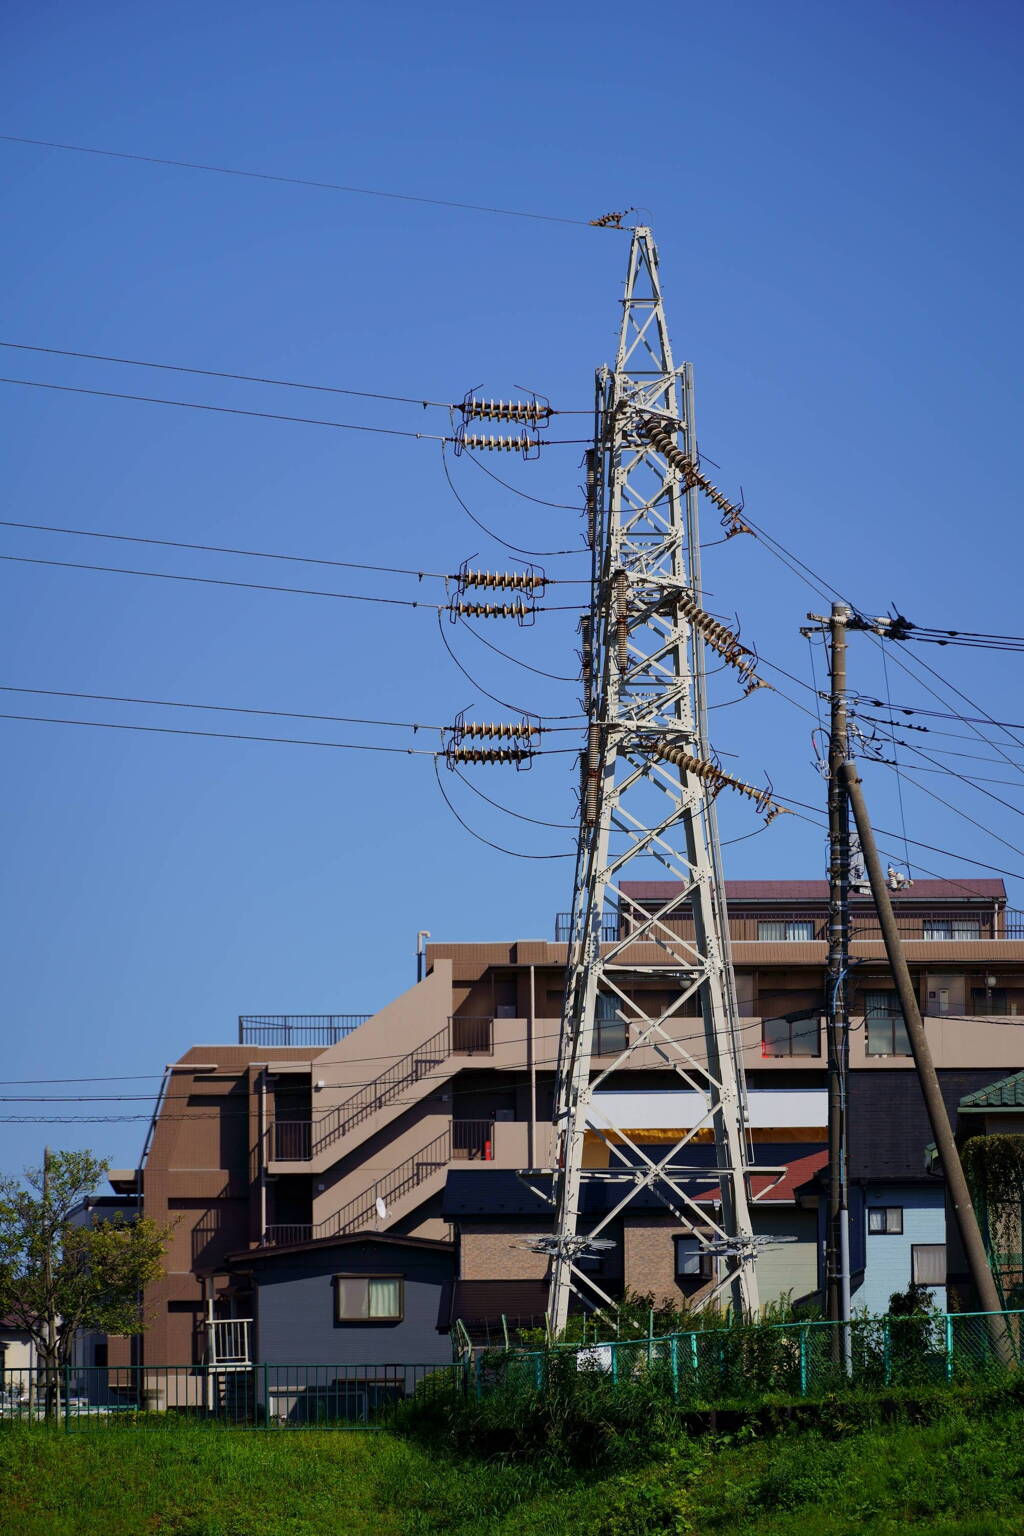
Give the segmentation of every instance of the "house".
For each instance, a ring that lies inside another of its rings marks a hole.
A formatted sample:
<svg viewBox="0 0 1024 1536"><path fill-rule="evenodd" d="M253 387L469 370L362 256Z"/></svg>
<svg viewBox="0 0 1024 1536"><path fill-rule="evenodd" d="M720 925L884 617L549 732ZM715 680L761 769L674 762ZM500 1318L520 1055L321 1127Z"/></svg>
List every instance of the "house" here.
<svg viewBox="0 0 1024 1536"><path fill-rule="evenodd" d="M1014 1309L1024 1306L1024 1092L1024 1070L964 1094L959 1101L956 1114L956 1138L967 1165L969 1179L974 1175L974 1199L986 1249L1003 1306ZM970 1300L970 1288L966 1262L953 1213L947 1206L946 1217L950 1288L954 1295ZM1006 1138L994 1160L987 1155L985 1144L992 1137ZM934 1162L934 1148L929 1151Z"/></svg>
<svg viewBox="0 0 1024 1536"><path fill-rule="evenodd" d="M147 1292L148 1331L136 1345L110 1340L110 1364L192 1362L207 1350L207 1277L234 1254L300 1246L368 1232L447 1243L453 1236L447 1185L450 1174L551 1167L551 1119L569 920L558 917L553 940L429 944L422 979L372 1015L242 1015L234 1043L196 1044L168 1069L141 1167L119 1175L114 1188L136 1193L146 1214L174 1228L165 1277ZM741 1015L739 1031L748 1094L767 1114L752 1130L760 1162L774 1156L784 1188L801 1160L824 1150L824 1114L805 1122L809 1093L823 1101L827 1073L822 1030L828 898L825 881L730 881L726 885ZM1024 921L1007 908L1003 882L923 880L892 894L933 1053L940 1070L984 1069L994 1079L1020 1066L1017 1035L1004 1021L1024 1012ZM854 1105L871 1104L888 1076L917 1087L871 901L853 899L851 1078ZM653 1146L685 1124L685 1094L655 1049L645 1047L603 1083L609 1094L648 1096L649 1124L618 1107L614 1121L644 1131ZM776 1199L773 1218L794 1241L766 1248L759 1261L762 1295L803 1294L811 1271L804 1210ZM656 944L627 941L621 952L637 1000L671 1002L675 992ZM620 908L604 915L605 941L626 941L645 904L662 903L675 887L666 882L625 883ZM595 1032L595 1071L611 1065L630 1029L628 1010L601 998ZM630 1286L642 1290L676 1286L659 1240L657 1261L631 1238ZM701 1031L695 1005L687 1002L671 1025L699 1054ZM458 1275L477 1284L514 1278L503 1268L487 1272ZM653 1106L658 1094L673 1098L671 1111ZM680 908L680 932L693 921ZM587 1156L599 1157L595 1135Z"/></svg>

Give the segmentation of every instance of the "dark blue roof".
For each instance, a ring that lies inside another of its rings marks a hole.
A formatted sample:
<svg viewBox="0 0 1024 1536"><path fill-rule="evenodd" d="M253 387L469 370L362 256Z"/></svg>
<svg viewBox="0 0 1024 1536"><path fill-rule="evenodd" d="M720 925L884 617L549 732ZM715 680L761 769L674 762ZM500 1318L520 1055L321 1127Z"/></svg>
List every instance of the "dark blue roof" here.
<svg viewBox="0 0 1024 1536"><path fill-rule="evenodd" d="M551 1221L552 1206L528 1186L549 1194L551 1186L550 1174L521 1179L515 1170L477 1168L470 1170L453 1170L448 1173L442 1202L442 1215L447 1221L465 1217L516 1217L540 1221ZM620 1201L626 1189L621 1181L585 1179L581 1191L581 1214L595 1218ZM755 1153L757 1163L772 1166L788 1164L814 1150L808 1143L756 1144ZM714 1169L716 1164L715 1149L710 1145L692 1145L679 1155L679 1162L691 1167ZM632 1215L644 1211L665 1212L665 1203L654 1191L647 1189L638 1193L629 1204ZM694 1199L714 1188L708 1182L678 1178L678 1184ZM650 1155L656 1157L660 1149L650 1148Z"/></svg>

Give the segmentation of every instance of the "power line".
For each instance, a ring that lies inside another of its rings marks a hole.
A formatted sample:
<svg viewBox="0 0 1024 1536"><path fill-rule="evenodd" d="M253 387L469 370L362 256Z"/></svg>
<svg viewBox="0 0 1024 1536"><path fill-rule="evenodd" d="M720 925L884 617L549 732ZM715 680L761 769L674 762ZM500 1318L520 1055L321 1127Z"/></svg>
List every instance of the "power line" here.
<svg viewBox="0 0 1024 1536"><path fill-rule="evenodd" d="M0 134L1 141L124 160L305 187L414 203L585 227L616 228L616 225L599 225L594 221L524 210L519 210L334 183L312 179L139 154L19 136Z"/></svg>
<svg viewBox="0 0 1024 1536"><path fill-rule="evenodd" d="M368 725L386 728L408 729L414 731L451 731L451 724L434 724L422 722L402 722L365 717L346 717L329 714L300 712L261 708L128 696L101 694L77 691L26 687L0 684L0 691L50 697L71 698L105 702L113 702L183 709L222 712L336 723ZM552 731L573 731L575 727L538 725L538 729L545 733Z"/></svg>
<svg viewBox="0 0 1024 1536"><path fill-rule="evenodd" d="M551 680L573 683L579 679L560 674L554 674L543 669L538 668L504 651L488 640L463 619L460 623L460 627L465 629L486 647L507 660L535 674Z"/></svg>
<svg viewBox="0 0 1024 1536"><path fill-rule="evenodd" d="M446 449L447 441L442 439L442 468L449 487L461 507L473 523L490 538L512 552L532 558L549 558L586 553L583 549L566 549L539 551L526 549L513 544L497 534L473 513L454 485L448 465Z"/></svg>
<svg viewBox="0 0 1024 1536"><path fill-rule="evenodd" d="M441 751L374 744L326 741L178 728L140 724L77 719L5 712L0 712L0 719L96 728L218 739L298 745L312 747L421 756L435 759L446 755ZM534 749L534 756L563 755L576 752L575 748Z"/></svg>
<svg viewBox="0 0 1024 1536"><path fill-rule="evenodd" d="M1 719L140 732L219 739L299 745L313 747L422 756L434 758L441 754L428 750L384 745L326 741L178 728L149 725L100 721L0 712Z"/></svg>
<svg viewBox="0 0 1024 1536"><path fill-rule="evenodd" d="M418 579L453 579L449 573L438 572L339 560L323 557L311 557L279 552L270 552L230 546L221 546L144 536L0 519L0 526L117 541L250 557L340 568L371 571L377 573L414 576ZM547 584L555 584L553 578Z"/></svg>
<svg viewBox="0 0 1024 1536"><path fill-rule="evenodd" d="M97 397L157 404L208 412L321 426L341 430L349 430L442 442L449 440L440 435L315 418L308 418L287 414L170 399L163 397L150 397L128 392L117 392L9 377L0 377L0 382L34 388L88 395Z"/></svg>
<svg viewBox="0 0 1024 1536"><path fill-rule="evenodd" d="M304 595L397 606L443 611L447 605L372 595L346 593L320 589L304 589L272 584L245 582L232 579L124 568L0 553L0 560L11 562L113 574L195 583L296 595Z"/></svg>
<svg viewBox="0 0 1024 1536"><path fill-rule="evenodd" d="M410 397L329 385L317 384L266 376L256 376L233 372L102 354L0 340L0 347L83 360L89 360L244 382L392 402L414 404L426 408L455 409L454 403L428 399L420 396ZM564 414L553 410L551 414Z"/></svg>
<svg viewBox="0 0 1024 1536"><path fill-rule="evenodd" d="M499 845L475 831L462 817L453 805L442 784L438 763L435 755L434 768L438 789L449 811L464 830L475 839L493 850L517 858L534 861L558 859L575 858L575 853L552 853L542 854L526 853Z"/></svg>
<svg viewBox="0 0 1024 1536"><path fill-rule="evenodd" d="M335 715L205 703L178 701L141 697L100 694L66 690L34 688L0 684L0 691L51 697L72 698L94 701L147 705L179 709L213 711L335 723L370 725L385 728L409 729L413 731L449 730L451 726L412 722L400 722L362 717L344 717Z"/></svg>
<svg viewBox="0 0 1024 1536"><path fill-rule="evenodd" d="M309 418L287 414L171 399L164 397L152 397L126 392L118 392L11 377L0 377L0 383L121 400L150 403L194 410L311 425L445 443L456 440L449 436L316 418ZM563 446L589 442L589 439L556 439L544 439L543 446Z"/></svg>
<svg viewBox="0 0 1024 1536"><path fill-rule="evenodd" d="M439 611L437 618L440 639L454 665L473 687L503 708L510 709L516 714L529 715L532 711L499 698L482 685L469 673L453 650L446 635L443 619ZM542 718L552 720L580 720L586 717L578 712L574 714L558 715L546 715Z"/></svg>

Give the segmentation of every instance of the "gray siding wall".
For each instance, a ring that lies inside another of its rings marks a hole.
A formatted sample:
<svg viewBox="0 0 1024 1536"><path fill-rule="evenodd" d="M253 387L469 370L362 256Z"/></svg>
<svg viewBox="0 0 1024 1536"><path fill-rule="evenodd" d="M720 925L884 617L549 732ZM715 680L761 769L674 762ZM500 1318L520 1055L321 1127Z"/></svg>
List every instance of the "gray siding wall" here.
<svg viewBox="0 0 1024 1536"><path fill-rule="evenodd" d="M412 1364L446 1362L452 1358L449 1334L438 1332L438 1322L446 1324L454 1263L452 1254L375 1244L370 1238L363 1243L253 1263L253 1275L256 1297L258 1361L270 1364ZM334 1274L404 1275L404 1317L399 1323L336 1323Z"/></svg>

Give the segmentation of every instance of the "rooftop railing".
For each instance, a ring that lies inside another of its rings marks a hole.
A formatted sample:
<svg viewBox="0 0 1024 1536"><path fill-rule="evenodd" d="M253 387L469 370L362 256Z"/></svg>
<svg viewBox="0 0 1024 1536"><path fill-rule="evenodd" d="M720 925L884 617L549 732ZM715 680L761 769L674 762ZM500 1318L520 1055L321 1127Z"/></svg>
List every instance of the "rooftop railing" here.
<svg viewBox="0 0 1024 1536"><path fill-rule="evenodd" d="M601 942L610 943L615 942L619 936L620 922L618 914L613 912L602 916L601 923ZM555 942L569 942L572 938L573 931L572 914L568 912L557 913L555 924Z"/></svg>
<svg viewBox="0 0 1024 1536"><path fill-rule="evenodd" d="M325 1048L335 1044L373 1016L368 1014L326 1015L258 1015L238 1016L238 1043L245 1045L316 1047Z"/></svg>

